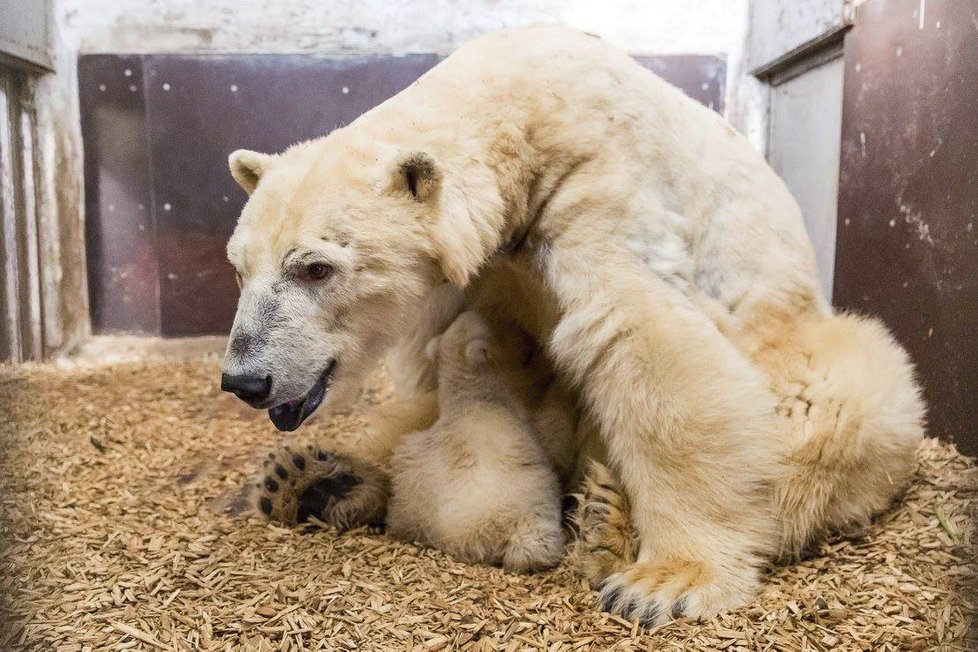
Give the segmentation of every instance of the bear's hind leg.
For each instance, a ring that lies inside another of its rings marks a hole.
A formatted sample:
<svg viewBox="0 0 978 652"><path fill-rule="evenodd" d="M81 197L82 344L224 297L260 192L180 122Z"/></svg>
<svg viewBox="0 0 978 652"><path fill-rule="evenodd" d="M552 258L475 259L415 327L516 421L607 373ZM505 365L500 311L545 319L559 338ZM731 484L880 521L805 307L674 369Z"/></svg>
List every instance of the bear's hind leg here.
<svg viewBox="0 0 978 652"><path fill-rule="evenodd" d="M550 568L558 564L563 553L565 540L557 478L552 469L541 464L528 479L527 485L519 503L510 506L511 517L516 522L503 549L502 564L505 569L516 572L530 572Z"/></svg>
<svg viewBox="0 0 978 652"><path fill-rule="evenodd" d="M785 421L790 451L773 491L781 529L780 554L787 558L796 557L829 533L864 527L906 487L915 467L915 451L923 436L925 410L908 356L879 322L863 318L844 315L805 320L796 325L781 346L767 346L757 361L769 373L780 402L777 412Z"/></svg>

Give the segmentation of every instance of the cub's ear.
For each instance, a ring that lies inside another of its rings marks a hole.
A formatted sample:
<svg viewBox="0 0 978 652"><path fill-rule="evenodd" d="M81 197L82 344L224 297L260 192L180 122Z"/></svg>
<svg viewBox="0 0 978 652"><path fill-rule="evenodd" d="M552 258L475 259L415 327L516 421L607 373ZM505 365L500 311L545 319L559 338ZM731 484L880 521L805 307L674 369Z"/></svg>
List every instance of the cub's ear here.
<svg viewBox="0 0 978 652"><path fill-rule="evenodd" d="M466 361L472 365L483 364L489 360L489 348L487 340L481 338L477 338L470 341L466 344L464 353Z"/></svg>
<svg viewBox="0 0 978 652"><path fill-rule="evenodd" d="M433 362L437 360L440 341L440 336L431 338L425 348L424 353L426 359Z"/></svg>
<svg viewBox="0 0 978 652"><path fill-rule="evenodd" d="M417 202L425 202L434 197L441 185L441 174L433 157L422 150L400 154L395 161L390 186L393 191L409 193Z"/></svg>
<svg viewBox="0 0 978 652"><path fill-rule="evenodd" d="M249 195L253 193L263 175L267 171L274 159L272 155L241 149L231 153L229 157L229 166L232 176L237 182Z"/></svg>

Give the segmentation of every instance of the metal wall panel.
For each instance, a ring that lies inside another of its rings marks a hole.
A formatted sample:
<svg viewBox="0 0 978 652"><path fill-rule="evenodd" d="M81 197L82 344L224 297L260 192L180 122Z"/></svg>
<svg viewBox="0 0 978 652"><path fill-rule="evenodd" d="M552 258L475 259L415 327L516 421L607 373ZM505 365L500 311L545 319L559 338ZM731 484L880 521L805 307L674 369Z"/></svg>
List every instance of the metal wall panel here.
<svg viewBox="0 0 978 652"><path fill-rule="evenodd" d="M858 8L854 29L846 36L842 151L834 302L843 309L882 316L914 359L929 404L929 433L956 441L962 451L978 455L978 335L978 111L978 37L978 3L955 0L871 0Z"/></svg>
<svg viewBox="0 0 978 652"><path fill-rule="evenodd" d="M96 332L132 332L169 335L190 335L228 332L238 296L232 270L225 257L225 247L246 197L227 172L227 154L240 147L276 153L296 142L326 134L402 90L441 59L435 54L325 58L302 55L238 55L216 56L148 55L94 55L80 57L79 77L85 151L87 243L93 325ZM725 60L712 56L638 57L639 61L707 106L723 111Z"/></svg>
<svg viewBox="0 0 978 652"><path fill-rule="evenodd" d="M158 256L155 221L151 209L151 161L148 148L143 62L140 56L82 57L79 64L81 115L85 149L86 246L91 316L100 333L133 332L159 334L161 328L159 299Z"/></svg>
<svg viewBox="0 0 978 652"><path fill-rule="evenodd" d="M347 124L366 111L407 87L439 60L435 55L385 56L327 59L304 56L243 56L193 57L168 55L147 57L147 95L153 188L153 210L157 225L162 333L169 336L228 331L235 308L238 290L224 250L246 197L227 171L227 155L237 147L276 153L299 141L322 135Z"/></svg>
<svg viewBox="0 0 978 652"><path fill-rule="evenodd" d="M683 90L688 96L719 113L723 114L725 107L726 63L725 58L711 55L673 55L665 56L643 55L634 55L633 58L666 81Z"/></svg>
<svg viewBox="0 0 978 652"><path fill-rule="evenodd" d="M834 272L843 81L843 61L840 56L771 88L769 123L768 159L775 171L781 176L801 207L806 228L814 246L820 279L827 299L831 299Z"/></svg>

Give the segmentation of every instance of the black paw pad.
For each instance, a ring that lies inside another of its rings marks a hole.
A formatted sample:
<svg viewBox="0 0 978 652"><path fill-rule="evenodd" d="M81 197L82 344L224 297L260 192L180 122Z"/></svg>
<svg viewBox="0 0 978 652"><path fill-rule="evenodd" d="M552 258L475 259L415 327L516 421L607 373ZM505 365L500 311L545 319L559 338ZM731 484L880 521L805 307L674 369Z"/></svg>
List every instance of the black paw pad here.
<svg viewBox="0 0 978 652"><path fill-rule="evenodd" d="M279 486L278 482L274 478L270 477L266 477L264 481L265 488L270 492L275 492L278 490Z"/></svg>
<svg viewBox="0 0 978 652"><path fill-rule="evenodd" d="M299 471L305 470L306 465L306 461L304 457L300 455L294 455L292 458L293 463L297 469L301 470Z"/></svg>
<svg viewBox="0 0 978 652"><path fill-rule="evenodd" d="M270 516L272 511L272 504L270 499L266 497L262 497L259 502L259 506L261 510L266 516Z"/></svg>
<svg viewBox="0 0 978 652"><path fill-rule="evenodd" d="M321 478L307 488L298 498L298 507L297 522L307 522L310 515L326 521L329 520L322 515L336 501L346 496L353 487L361 483L361 479L351 474L341 474L334 477L329 476Z"/></svg>
<svg viewBox="0 0 978 652"><path fill-rule="evenodd" d="M275 464L275 473L283 480L289 477L288 471L280 464Z"/></svg>

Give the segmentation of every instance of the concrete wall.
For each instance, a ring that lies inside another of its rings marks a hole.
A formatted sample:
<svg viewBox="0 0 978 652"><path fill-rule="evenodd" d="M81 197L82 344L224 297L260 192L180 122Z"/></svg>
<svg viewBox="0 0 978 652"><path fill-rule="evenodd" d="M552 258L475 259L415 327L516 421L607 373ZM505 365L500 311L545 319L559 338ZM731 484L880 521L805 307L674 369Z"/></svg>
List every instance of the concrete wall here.
<svg viewBox="0 0 978 652"><path fill-rule="evenodd" d="M0 3L0 58L0 62L7 56L15 59L14 64L25 62L43 68L50 69L52 62L48 45L50 37L48 7L43 3L13 2L5 0Z"/></svg>
<svg viewBox="0 0 978 652"><path fill-rule="evenodd" d="M851 16L853 0L754 0L752 4L750 37L748 45L748 65L752 69L768 64L810 41L841 25Z"/></svg>
<svg viewBox="0 0 978 652"><path fill-rule="evenodd" d="M50 5L39 0L31 5L15 0L0 0L0 20L8 37L0 46L6 53L7 75L13 74L21 79L18 101L22 120L14 143L23 150L15 153L20 165L24 200L15 211L19 216L25 249L18 259L30 261L27 266L17 263L20 270L15 282L21 289L17 312L29 316L30 327L20 329L30 338L20 338L19 353L0 356L15 360L49 355L72 348L90 336L85 271L82 182L82 157L75 68L76 53L58 37ZM11 281L10 260L4 257L5 281ZM56 70L57 74L44 73L42 67ZM34 10L29 19L26 15L28 9Z"/></svg>
<svg viewBox="0 0 978 652"><path fill-rule="evenodd" d="M749 14L749 0L707 0L685 3L666 0L372 0L349 2L338 0L296 0L272 4L264 0L126 0L52 0L55 29L55 65L58 75L48 78L46 94L54 100L46 116L60 151L51 154L66 156L63 178L72 193L81 186L80 133L78 115L76 62L78 53L282 53L341 54L430 52L447 53L469 39L489 31L534 22L566 24L598 34L619 47L636 54L725 54L727 59L726 112L734 124L746 133L760 150L764 148L766 101L764 86L746 74L744 51ZM67 226L60 241L61 248L83 252L80 196L73 217L64 215ZM80 291L74 280L63 289L67 294ZM87 308L83 291L75 304ZM79 333L87 332L87 321L76 328ZM62 338L66 347L78 338ZM83 264L77 272L83 279Z"/></svg>
<svg viewBox="0 0 978 652"><path fill-rule="evenodd" d="M536 22L561 23L593 31L624 48L637 52L672 53L704 53L727 52L740 47L747 4L738 0L703 0L692 4L660 0L468 0L365 0L357 3L315 0L269 3L263 0L164 0L58 0L77 46L84 52L158 52L162 51L273 52L448 52L477 35L510 26Z"/></svg>

